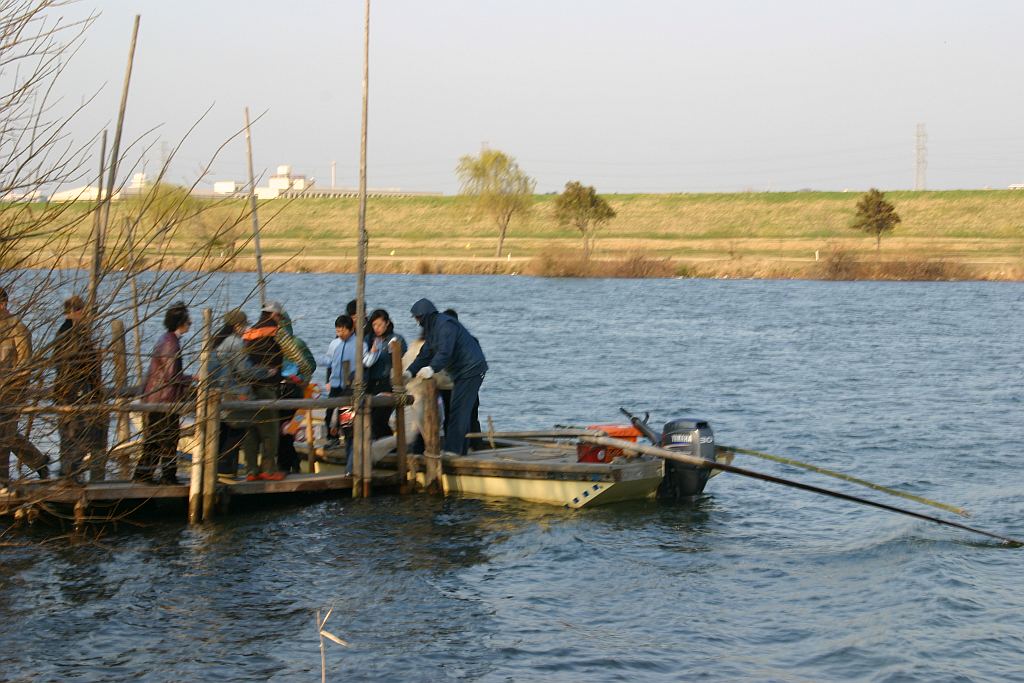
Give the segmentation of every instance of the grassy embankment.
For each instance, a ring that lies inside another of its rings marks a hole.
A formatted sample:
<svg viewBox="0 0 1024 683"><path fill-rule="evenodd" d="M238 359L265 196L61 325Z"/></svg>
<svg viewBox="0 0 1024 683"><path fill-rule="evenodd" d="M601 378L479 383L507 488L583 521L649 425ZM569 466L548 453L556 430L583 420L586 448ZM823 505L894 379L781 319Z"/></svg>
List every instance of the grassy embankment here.
<svg viewBox="0 0 1024 683"><path fill-rule="evenodd" d="M849 228L860 193L757 193L648 195L607 195L618 217L600 231L592 263L582 262L580 235L571 227L559 227L552 217L553 196L536 196L532 216L514 219L501 257L495 259L496 231L488 219L474 216L470 200L458 197L370 198L367 223L370 234L370 270L375 272L518 273L547 275L743 277L865 279L1024 279L1024 191L887 192L903 220L892 235L882 238L881 252L876 254L874 239ZM355 268L358 203L353 199L272 200L261 204L262 241L267 267L306 272L348 272ZM245 202L231 199L203 213L207 225L244 215ZM203 226L180 229L170 253L183 256ZM232 263L237 270L253 269L252 257L241 256ZM128 204L115 205L114 225ZM244 236L250 223L242 218L237 229Z"/></svg>

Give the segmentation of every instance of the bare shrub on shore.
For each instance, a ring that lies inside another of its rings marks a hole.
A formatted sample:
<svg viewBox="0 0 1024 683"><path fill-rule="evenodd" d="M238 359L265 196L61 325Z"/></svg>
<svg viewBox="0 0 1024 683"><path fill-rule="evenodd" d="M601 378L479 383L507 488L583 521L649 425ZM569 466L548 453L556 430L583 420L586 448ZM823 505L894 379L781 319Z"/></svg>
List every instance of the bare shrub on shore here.
<svg viewBox="0 0 1024 683"><path fill-rule="evenodd" d="M973 275L969 268L963 264L931 259L906 259L895 261L859 261L848 251L841 249L832 249L820 264L818 278L825 280L885 280L908 281L940 281L972 279Z"/></svg>
<svg viewBox="0 0 1024 683"><path fill-rule="evenodd" d="M668 259L654 259L637 253L622 259L611 259L593 260L579 254L557 257L550 254L542 254L529 262L524 270L528 274L542 277L647 278L663 278L676 276L676 266Z"/></svg>

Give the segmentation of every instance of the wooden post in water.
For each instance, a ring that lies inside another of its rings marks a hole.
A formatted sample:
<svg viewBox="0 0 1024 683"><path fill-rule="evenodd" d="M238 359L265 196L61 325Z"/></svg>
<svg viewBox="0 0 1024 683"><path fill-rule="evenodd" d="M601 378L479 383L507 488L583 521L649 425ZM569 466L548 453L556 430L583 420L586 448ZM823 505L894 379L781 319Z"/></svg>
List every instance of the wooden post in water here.
<svg viewBox="0 0 1024 683"><path fill-rule="evenodd" d="M112 320L111 347L113 359L114 373L113 378L115 394L119 397L114 400L117 405L126 405L130 400L122 395L127 384L127 356L124 323L119 319ZM116 429L115 433L116 445L126 444L130 439L130 413L118 411L116 422ZM127 449L120 449L125 455L119 466L123 473L129 473ZM106 415L106 423L109 424L109 415Z"/></svg>
<svg viewBox="0 0 1024 683"><path fill-rule="evenodd" d="M210 345L212 334L212 310L206 307L203 311L203 330L197 400L196 405L195 434L196 445L193 451L190 475L189 502L189 522L194 524L202 520L203 473L205 457L207 453L207 417L209 386L209 371Z"/></svg>
<svg viewBox="0 0 1024 683"><path fill-rule="evenodd" d="M441 448L439 415L437 405L437 386L434 378L424 379L424 396L423 431L425 468L424 469L424 488L430 492L438 492L442 488L440 479L442 468L440 456Z"/></svg>
<svg viewBox="0 0 1024 683"><path fill-rule="evenodd" d="M206 424L206 445L203 466L203 491L202 516L204 521L209 521L213 519L218 479L217 474L217 468L220 450L219 446L220 430L220 405L221 393L218 388L210 388L207 393Z"/></svg>
<svg viewBox="0 0 1024 683"><path fill-rule="evenodd" d="M392 358L392 384L393 394L396 399L395 413L396 421L395 431L397 460L396 467L399 481L400 493L408 493L408 467L405 422L405 400L406 394L403 374L401 345L393 338L390 343Z"/></svg>

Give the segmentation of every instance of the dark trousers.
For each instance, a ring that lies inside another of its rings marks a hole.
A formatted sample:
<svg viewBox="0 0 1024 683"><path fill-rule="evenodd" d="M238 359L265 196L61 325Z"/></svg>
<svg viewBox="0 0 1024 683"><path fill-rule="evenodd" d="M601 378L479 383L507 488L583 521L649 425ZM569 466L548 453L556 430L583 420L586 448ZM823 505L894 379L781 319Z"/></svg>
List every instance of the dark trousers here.
<svg viewBox="0 0 1024 683"><path fill-rule="evenodd" d="M177 448L180 435L179 428L179 415L175 413L165 413L151 412L145 414L143 422L144 439L141 456L135 470L133 479L154 479L157 466L161 469L160 480L169 483L176 483L177 465Z"/></svg>
<svg viewBox="0 0 1024 683"><path fill-rule="evenodd" d="M335 408L327 408L325 411L325 433L328 438L337 438L339 433L332 433L332 419L337 409ZM351 388L335 387L331 386L328 397L331 398L337 398L351 394Z"/></svg>
<svg viewBox="0 0 1024 683"><path fill-rule="evenodd" d="M240 453L247 429L232 426L230 423L222 421L220 424L218 474L223 474L233 476L237 475Z"/></svg>
<svg viewBox="0 0 1024 683"><path fill-rule="evenodd" d="M371 438L375 440L386 437L391 436L393 432L390 427L389 422L390 416L394 409L388 406L380 406L371 408ZM371 395L392 391L390 381L378 381L368 383L368 394Z"/></svg>
<svg viewBox="0 0 1024 683"><path fill-rule="evenodd" d="M42 453L18 431L18 414L5 412L0 414L0 481L7 481L9 477L10 465L10 454L13 453L19 461L39 472L48 466L48 458Z"/></svg>
<svg viewBox="0 0 1024 683"><path fill-rule="evenodd" d="M444 412L443 421L443 430L446 435L449 429L449 422L452 409L451 406L452 389L438 391L441 398ZM479 396L472 407L469 432L479 433L481 430L478 413L479 413ZM484 448L482 439L477 438L469 440L468 448L475 450L480 450ZM422 445L422 439L420 436L420 442Z"/></svg>
<svg viewBox="0 0 1024 683"><path fill-rule="evenodd" d="M106 416L79 414L62 415L58 423L58 430L60 439L59 452L62 476L82 481L86 470L90 471L90 481L101 481L105 480L107 433Z"/></svg>
<svg viewBox="0 0 1024 683"><path fill-rule="evenodd" d="M444 450L456 454L466 454L468 446L466 435L470 429L473 416L473 409L477 402L484 375L481 374L455 380L452 392L451 415L448 421L448 429L445 434L444 443Z"/></svg>
<svg viewBox="0 0 1024 683"><path fill-rule="evenodd" d="M282 431L279 440L277 462L278 470L284 472L300 472L299 456L294 447L294 435ZM304 393L303 386L290 381L283 383L280 394L282 399L301 399ZM293 419L297 410L281 410L279 420L280 426Z"/></svg>

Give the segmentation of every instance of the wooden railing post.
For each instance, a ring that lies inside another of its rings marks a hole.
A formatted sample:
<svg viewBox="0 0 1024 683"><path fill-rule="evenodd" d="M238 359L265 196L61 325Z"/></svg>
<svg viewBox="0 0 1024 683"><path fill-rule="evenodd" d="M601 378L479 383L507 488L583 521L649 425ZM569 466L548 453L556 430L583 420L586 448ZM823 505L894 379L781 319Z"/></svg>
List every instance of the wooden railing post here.
<svg viewBox="0 0 1024 683"><path fill-rule="evenodd" d="M372 481L372 395L367 394L364 400L364 408L362 412L362 425L363 423L361 457L362 461L361 474L362 478L361 483L362 493L362 497L367 498L371 496Z"/></svg>
<svg viewBox="0 0 1024 683"><path fill-rule="evenodd" d="M123 396L127 383L128 373L125 328L124 323L119 319L114 319L112 323L111 348L113 359L114 372L113 379L115 393L117 397L114 402L119 405L124 405L128 403L129 399ZM119 411L116 418L116 429L115 433L116 445L126 444L130 439L130 413L121 412ZM127 474L130 470L127 453L127 449L122 449L126 454L119 466L123 473ZM105 471L105 463L102 469L98 467L92 469L93 473ZM109 413L106 417L105 424L109 426Z"/></svg>
<svg viewBox="0 0 1024 683"><path fill-rule="evenodd" d="M425 466L424 471L425 476L424 487L429 492L437 492L443 489L440 481L442 468L440 456L440 431L439 414L437 406L437 386L434 378L424 379L423 433Z"/></svg>
<svg viewBox="0 0 1024 683"><path fill-rule="evenodd" d="M219 388L213 386L208 392L206 415L206 446L203 464L203 493L202 516L204 521L209 521L213 518L218 480L217 472L220 449L220 405L221 393Z"/></svg>
<svg viewBox="0 0 1024 683"><path fill-rule="evenodd" d="M390 343L392 358L392 386L393 394L396 400L395 411L396 424L395 429L397 460L396 467L400 490L403 494L408 492L409 484L409 470L408 466L405 421L405 404L406 394L403 374L401 345L393 338Z"/></svg>
<svg viewBox="0 0 1024 683"><path fill-rule="evenodd" d="M190 479L188 514L190 523L198 523L202 517L202 494L203 466L207 452L207 418L209 386L209 375L210 343L212 335L212 310L206 307L203 311L203 329L195 420L196 445L193 451Z"/></svg>

